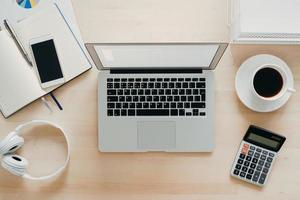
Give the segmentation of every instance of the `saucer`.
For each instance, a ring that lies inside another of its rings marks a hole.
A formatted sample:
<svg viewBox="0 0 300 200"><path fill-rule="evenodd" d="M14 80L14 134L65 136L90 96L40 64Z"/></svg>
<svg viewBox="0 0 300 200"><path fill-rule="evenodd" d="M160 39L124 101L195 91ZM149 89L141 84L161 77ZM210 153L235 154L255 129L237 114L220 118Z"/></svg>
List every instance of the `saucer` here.
<svg viewBox="0 0 300 200"><path fill-rule="evenodd" d="M255 72L258 67L267 64L271 64L277 65L283 67L286 72L288 77L287 82L287 87L294 88L294 82L293 75L288 66L285 62L277 57L271 55L264 54L260 55L254 56L248 59L242 64L237 72L236 76L235 85L236 91L239 98L244 105L250 109L257 112L269 112L274 111L278 109L284 105L288 100L292 94L290 92L286 92L282 97L277 100L272 102L261 99L252 93L252 78L251 74Z"/></svg>

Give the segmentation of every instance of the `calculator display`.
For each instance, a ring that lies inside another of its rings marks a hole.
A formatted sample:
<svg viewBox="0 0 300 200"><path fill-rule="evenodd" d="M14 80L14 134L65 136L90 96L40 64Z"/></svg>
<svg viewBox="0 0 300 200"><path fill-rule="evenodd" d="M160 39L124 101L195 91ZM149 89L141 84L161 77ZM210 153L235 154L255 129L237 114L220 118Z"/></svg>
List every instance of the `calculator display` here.
<svg viewBox="0 0 300 200"><path fill-rule="evenodd" d="M268 146L272 148L277 149L280 144L280 143L274 140L266 138L267 137L263 137L254 133L251 133L249 134L247 139L251 141L255 142Z"/></svg>
<svg viewBox="0 0 300 200"><path fill-rule="evenodd" d="M272 151L278 152L279 150L283 144L286 138L282 136L264 129L252 125L248 128L247 132L244 137L244 140L255 145L265 148Z"/></svg>

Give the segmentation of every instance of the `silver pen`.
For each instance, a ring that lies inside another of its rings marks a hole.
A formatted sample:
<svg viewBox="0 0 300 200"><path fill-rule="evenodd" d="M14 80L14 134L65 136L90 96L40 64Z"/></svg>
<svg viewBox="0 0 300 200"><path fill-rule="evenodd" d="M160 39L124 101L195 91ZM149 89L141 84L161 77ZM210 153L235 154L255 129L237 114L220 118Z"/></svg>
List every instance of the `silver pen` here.
<svg viewBox="0 0 300 200"><path fill-rule="evenodd" d="M29 57L17 36L17 35L14 31L12 27L9 23L7 19L5 19L4 22L4 24L6 28L15 42L18 48L23 56L30 66L32 66L32 62L31 62Z"/></svg>

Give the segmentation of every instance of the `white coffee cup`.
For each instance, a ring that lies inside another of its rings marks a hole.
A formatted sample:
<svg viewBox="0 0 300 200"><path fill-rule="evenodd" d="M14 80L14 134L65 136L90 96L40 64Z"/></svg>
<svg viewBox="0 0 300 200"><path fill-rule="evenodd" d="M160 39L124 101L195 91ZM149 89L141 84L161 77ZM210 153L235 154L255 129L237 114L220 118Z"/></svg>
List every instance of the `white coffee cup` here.
<svg viewBox="0 0 300 200"><path fill-rule="evenodd" d="M252 75L252 93L258 98L265 101L275 101L279 99L289 92L290 93L294 93L296 90L293 88L288 85L289 80L288 74L283 67L273 64L264 64L256 69ZM254 81L255 75L261 70L265 68L270 68L276 70L281 75L282 81L282 86L278 93L273 96L268 97L258 94L255 88L254 83Z"/></svg>

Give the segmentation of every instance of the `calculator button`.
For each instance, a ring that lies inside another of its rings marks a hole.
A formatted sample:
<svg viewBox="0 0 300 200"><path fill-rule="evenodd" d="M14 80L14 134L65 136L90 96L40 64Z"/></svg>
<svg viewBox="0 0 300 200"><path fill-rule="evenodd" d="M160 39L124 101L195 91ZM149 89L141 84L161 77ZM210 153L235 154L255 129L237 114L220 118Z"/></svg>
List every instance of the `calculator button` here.
<svg viewBox="0 0 300 200"><path fill-rule="evenodd" d="M275 154L270 152L269 155L270 157L274 157L275 155Z"/></svg>
<svg viewBox="0 0 300 200"><path fill-rule="evenodd" d="M258 161L258 159L257 158L253 158L252 162L255 163L259 162Z"/></svg>
<svg viewBox="0 0 300 200"><path fill-rule="evenodd" d="M267 153L269 152L265 150L264 149L262 153L265 155L269 154Z"/></svg>
<svg viewBox="0 0 300 200"><path fill-rule="evenodd" d="M268 157L267 160L267 162L272 162L273 158L272 157Z"/></svg>
<svg viewBox="0 0 300 200"><path fill-rule="evenodd" d="M266 174L262 173L260 176L259 181L260 184L264 184L266 178Z"/></svg>
<svg viewBox="0 0 300 200"><path fill-rule="evenodd" d="M256 164L252 163L251 162L250 168L254 169L256 166Z"/></svg>
<svg viewBox="0 0 300 200"><path fill-rule="evenodd" d="M241 165L238 164L234 167L239 170L240 168L241 170Z"/></svg>
<svg viewBox="0 0 300 200"><path fill-rule="evenodd" d="M242 159L238 159L238 163L241 164L243 164L243 160Z"/></svg>
<svg viewBox="0 0 300 200"><path fill-rule="evenodd" d="M241 172L240 174L241 175L239 176L244 178L246 175L246 173L245 172Z"/></svg>
<svg viewBox="0 0 300 200"><path fill-rule="evenodd" d="M254 170L253 169L249 169L248 172L249 174L253 174L254 172Z"/></svg>
<svg viewBox="0 0 300 200"><path fill-rule="evenodd" d="M263 172L267 174L269 170L268 168L263 168Z"/></svg>
<svg viewBox="0 0 300 200"><path fill-rule="evenodd" d="M234 170L234 172L232 172L236 175L239 175L239 170Z"/></svg>
<svg viewBox="0 0 300 200"><path fill-rule="evenodd" d="M270 163L266 162L265 165L266 168L270 168L271 164L270 166Z"/></svg>
<svg viewBox="0 0 300 200"><path fill-rule="evenodd" d="M266 156L265 155L261 155L260 159L262 160L266 160Z"/></svg>
<svg viewBox="0 0 300 200"><path fill-rule="evenodd" d="M251 180L252 179L252 175L251 174L247 174L246 178Z"/></svg>
<svg viewBox="0 0 300 200"><path fill-rule="evenodd" d="M255 150L255 147L251 145L250 148L251 150Z"/></svg>
<svg viewBox="0 0 300 200"><path fill-rule="evenodd" d="M258 148L255 150L260 153L261 151L262 153L262 149Z"/></svg>
<svg viewBox="0 0 300 200"><path fill-rule="evenodd" d="M255 158L259 158L260 154L259 153L255 153L254 156Z"/></svg>
<svg viewBox="0 0 300 200"><path fill-rule="evenodd" d="M262 169L262 166L257 166L256 170L259 171L263 170Z"/></svg>
<svg viewBox="0 0 300 200"><path fill-rule="evenodd" d="M251 161L252 157L251 156L247 156L246 159L247 161Z"/></svg>
<svg viewBox="0 0 300 200"><path fill-rule="evenodd" d="M263 165L264 163L265 162L261 160L257 163L260 165Z"/></svg>
<svg viewBox="0 0 300 200"><path fill-rule="evenodd" d="M249 150L248 153L249 156L253 156L254 152L255 151Z"/></svg>
<svg viewBox="0 0 300 200"><path fill-rule="evenodd" d="M260 174L260 172L256 171L254 172L256 173L254 173L252 181L257 182Z"/></svg>
<svg viewBox="0 0 300 200"><path fill-rule="evenodd" d="M242 159L246 158L245 157L245 154L240 154L239 158L240 157Z"/></svg>
<svg viewBox="0 0 300 200"><path fill-rule="evenodd" d="M243 172L247 172L248 168L244 166L242 169Z"/></svg>
<svg viewBox="0 0 300 200"><path fill-rule="evenodd" d="M248 167L250 164L250 162L249 161L245 161L244 164L244 166Z"/></svg>

